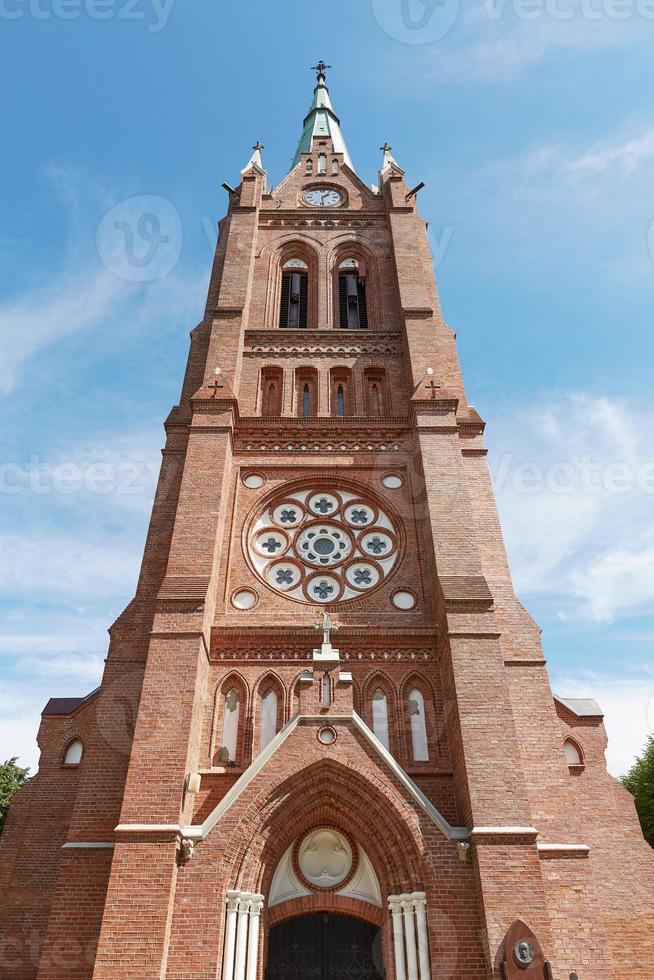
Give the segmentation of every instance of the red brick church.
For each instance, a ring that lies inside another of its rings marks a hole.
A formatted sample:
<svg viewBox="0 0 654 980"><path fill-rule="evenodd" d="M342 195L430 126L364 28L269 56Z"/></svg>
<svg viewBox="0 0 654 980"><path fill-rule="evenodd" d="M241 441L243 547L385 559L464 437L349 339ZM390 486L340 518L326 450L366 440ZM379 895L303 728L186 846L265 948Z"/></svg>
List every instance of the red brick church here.
<svg viewBox="0 0 654 980"><path fill-rule="evenodd" d="M259 144L242 171L219 232L204 319L193 331L181 398L166 420L166 445L136 595L113 626L102 684L86 698L52 699L42 713L40 771L15 798L0 845L0 972L16 980L87 977L96 980L375 980L480 979L618 980L654 977L654 855L641 836L632 799L606 772L603 716L595 702L552 695L537 626L514 595L487 467L483 420L466 399L452 330L442 319L426 228L412 186L386 144L377 183L369 186L355 171L319 63L313 99L290 171L276 187L269 187Z"/></svg>

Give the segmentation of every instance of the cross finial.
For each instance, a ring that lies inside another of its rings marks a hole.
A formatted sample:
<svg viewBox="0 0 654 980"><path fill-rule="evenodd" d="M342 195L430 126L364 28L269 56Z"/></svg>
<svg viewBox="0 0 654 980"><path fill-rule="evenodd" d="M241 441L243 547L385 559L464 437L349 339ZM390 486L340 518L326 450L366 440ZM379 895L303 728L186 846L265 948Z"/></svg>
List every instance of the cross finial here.
<svg viewBox="0 0 654 980"><path fill-rule="evenodd" d="M391 152L392 148L386 140L384 144L380 149L384 154Z"/></svg>
<svg viewBox="0 0 654 980"><path fill-rule="evenodd" d="M329 645L331 641L331 631L336 632L339 630L339 626L331 620L329 613L325 611L321 622L314 624L314 629L318 630L323 632L323 645Z"/></svg>
<svg viewBox="0 0 654 980"><path fill-rule="evenodd" d="M257 140L253 147L253 149L256 153L256 151L260 152L261 151L265 148L263 144L258 140Z"/></svg>
<svg viewBox="0 0 654 980"><path fill-rule="evenodd" d="M317 78L319 82L325 80L326 76L326 71L332 67L331 65L328 65L321 59L316 66L312 66L311 70L317 71Z"/></svg>

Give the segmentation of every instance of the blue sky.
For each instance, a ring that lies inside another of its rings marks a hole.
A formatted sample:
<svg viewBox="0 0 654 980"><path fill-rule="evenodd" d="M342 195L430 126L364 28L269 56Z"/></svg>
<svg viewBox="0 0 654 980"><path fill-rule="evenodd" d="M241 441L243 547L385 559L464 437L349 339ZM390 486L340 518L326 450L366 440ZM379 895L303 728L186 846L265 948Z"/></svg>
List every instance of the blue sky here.
<svg viewBox="0 0 654 980"><path fill-rule="evenodd" d="M654 280L654 5L646 0L495 0L463 1L369 0L353 3L218 4L213 0L0 0L0 76L4 98L0 193L0 413L0 613L0 758L16 754L35 768L38 715L48 696L84 694L99 682L109 626L133 594L163 440L162 422L178 395L190 331L202 314L216 222L226 208L222 180L235 183L256 139L263 140L270 181L276 184L288 170L311 94L310 66L323 56L332 66L330 88L357 171L374 182L386 139L412 182L426 181L419 204L430 225L444 312L456 332L469 396L484 417L501 515L518 593L541 625L555 689L564 694L597 696L606 710L611 771L623 772L654 725L654 470L651 381ZM137 282L107 232L117 217L129 226L144 209L144 197L161 225L143 227L141 245L167 240Z"/></svg>

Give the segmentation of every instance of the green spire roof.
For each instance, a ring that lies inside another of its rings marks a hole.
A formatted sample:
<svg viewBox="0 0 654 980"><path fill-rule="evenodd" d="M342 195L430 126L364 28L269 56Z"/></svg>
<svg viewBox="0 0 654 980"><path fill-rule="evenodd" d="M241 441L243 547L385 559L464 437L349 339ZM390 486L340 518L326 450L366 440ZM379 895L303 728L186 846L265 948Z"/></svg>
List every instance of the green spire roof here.
<svg viewBox="0 0 654 980"><path fill-rule="evenodd" d="M300 162L301 154L311 152L313 137L331 137L335 153L342 153L347 166L355 170L340 128L340 120L333 110L328 89L325 83L327 65L322 61L316 66L317 76L317 82L309 112L304 121L304 128L292 164L292 169Z"/></svg>

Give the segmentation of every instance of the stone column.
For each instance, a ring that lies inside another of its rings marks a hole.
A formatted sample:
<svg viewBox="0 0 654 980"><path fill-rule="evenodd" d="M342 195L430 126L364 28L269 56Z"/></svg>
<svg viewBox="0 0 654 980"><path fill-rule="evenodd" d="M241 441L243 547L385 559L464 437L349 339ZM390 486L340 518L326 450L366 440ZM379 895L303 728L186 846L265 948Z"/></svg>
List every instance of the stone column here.
<svg viewBox="0 0 654 980"><path fill-rule="evenodd" d="M236 941L236 951L233 980L245 980L249 918L252 896L248 893L241 893L238 908L237 934Z"/></svg>
<svg viewBox="0 0 654 980"><path fill-rule="evenodd" d="M388 901L392 919L395 972L395 980L406 980L404 953L404 933L403 926L401 900L400 896L390 896Z"/></svg>
<svg viewBox="0 0 654 980"><path fill-rule="evenodd" d="M408 980L419 980L414 917L414 906L411 894L402 896L402 909L404 921L404 928L407 959L407 976Z"/></svg>
<svg viewBox="0 0 654 980"><path fill-rule="evenodd" d="M259 934L260 918L263 907L263 896L259 895L254 895L250 908L250 915L248 945L247 964L246 980L257 980L258 953L259 945Z"/></svg>
<svg viewBox="0 0 654 980"><path fill-rule="evenodd" d="M237 913L239 902L239 893L230 889L227 893L227 907L225 933L225 939L222 980L233 980L234 966L234 958L237 922Z"/></svg>
<svg viewBox="0 0 654 980"><path fill-rule="evenodd" d="M419 975L421 980L430 980L430 963L427 920L426 909L426 896L424 892L415 892L412 896L416 913L416 918L418 945Z"/></svg>

